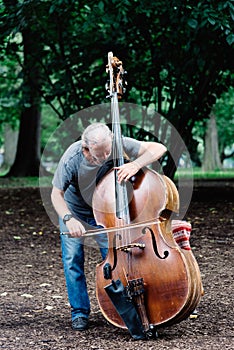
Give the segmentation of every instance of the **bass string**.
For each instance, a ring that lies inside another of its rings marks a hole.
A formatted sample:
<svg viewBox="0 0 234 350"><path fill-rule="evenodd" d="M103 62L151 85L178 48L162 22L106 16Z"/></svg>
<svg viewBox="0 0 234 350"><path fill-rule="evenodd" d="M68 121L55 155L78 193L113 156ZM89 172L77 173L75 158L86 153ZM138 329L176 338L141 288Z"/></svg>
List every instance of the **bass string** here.
<svg viewBox="0 0 234 350"><path fill-rule="evenodd" d="M111 105L112 111L112 120L113 142L113 152L114 166L115 168L122 165L124 164L124 157L122 137L120 125L119 115L118 100L117 93L115 92L112 97L112 101ZM128 197L126 183L122 182L120 185L117 180L117 170L115 169L115 181L116 203L116 214L119 219L117 222L118 227L125 225L130 224L130 217L128 203ZM121 241L120 245L127 245L130 241L130 230L127 228L125 233L121 235Z"/></svg>

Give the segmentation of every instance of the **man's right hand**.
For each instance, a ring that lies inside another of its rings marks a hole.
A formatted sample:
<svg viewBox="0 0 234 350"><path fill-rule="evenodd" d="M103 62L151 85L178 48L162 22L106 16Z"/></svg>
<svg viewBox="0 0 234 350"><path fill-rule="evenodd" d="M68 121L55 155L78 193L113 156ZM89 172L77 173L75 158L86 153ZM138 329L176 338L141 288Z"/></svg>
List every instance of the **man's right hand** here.
<svg viewBox="0 0 234 350"><path fill-rule="evenodd" d="M81 222L78 220L74 218L71 218L70 220L66 222L66 225L69 231L69 234L73 237L78 237L76 238L83 236L84 232L85 234L85 229Z"/></svg>

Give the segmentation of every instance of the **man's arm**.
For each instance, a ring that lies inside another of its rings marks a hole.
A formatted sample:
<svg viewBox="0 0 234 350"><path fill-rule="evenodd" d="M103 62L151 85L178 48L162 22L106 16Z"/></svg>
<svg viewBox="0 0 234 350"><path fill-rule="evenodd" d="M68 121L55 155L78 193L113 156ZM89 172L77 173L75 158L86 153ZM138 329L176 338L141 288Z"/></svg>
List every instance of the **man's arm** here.
<svg viewBox="0 0 234 350"><path fill-rule="evenodd" d="M52 189L51 197L52 203L58 215L62 218L67 214L71 212L70 211L64 199L64 192L54 186ZM70 234L74 237L79 237L85 232L85 228L84 227L79 220L76 219L72 217L69 221L65 222Z"/></svg>
<svg viewBox="0 0 234 350"><path fill-rule="evenodd" d="M150 164L157 160L166 152L167 148L163 145L159 143L153 142L141 142L141 145L138 153L138 157L133 161L129 163L127 163L119 167L117 167L118 171L118 181L120 182L124 180L125 181L126 181L131 177L137 173L141 168Z"/></svg>

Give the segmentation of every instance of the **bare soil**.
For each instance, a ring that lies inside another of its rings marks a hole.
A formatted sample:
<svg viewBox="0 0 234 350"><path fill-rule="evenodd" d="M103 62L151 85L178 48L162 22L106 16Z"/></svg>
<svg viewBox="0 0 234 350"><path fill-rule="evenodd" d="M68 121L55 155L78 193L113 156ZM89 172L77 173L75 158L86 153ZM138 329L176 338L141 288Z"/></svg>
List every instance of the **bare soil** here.
<svg viewBox="0 0 234 350"><path fill-rule="evenodd" d="M87 248L86 259L87 280L92 307L90 318L90 328L84 332L76 332L71 329L70 312L65 285L61 257L59 231L49 219L44 208L38 188L1 188L0 192L1 246L0 264L1 268L0 307L0 349L31 349L35 350L50 349L62 350L69 349L94 349L98 350L121 349L125 350L142 349L195 349L197 350L234 349L233 334L233 249L234 205L229 190L202 189L195 193L185 218L192 223L193 228L190 242L201 271L205 293L198 307L198 319L187 319L176 325L159 329L159 338L152 340L142 341L133 341L128 331L115 327L107 322L99 309L95 294L95 266L100 260L99 252L94 248Z"/></svg>

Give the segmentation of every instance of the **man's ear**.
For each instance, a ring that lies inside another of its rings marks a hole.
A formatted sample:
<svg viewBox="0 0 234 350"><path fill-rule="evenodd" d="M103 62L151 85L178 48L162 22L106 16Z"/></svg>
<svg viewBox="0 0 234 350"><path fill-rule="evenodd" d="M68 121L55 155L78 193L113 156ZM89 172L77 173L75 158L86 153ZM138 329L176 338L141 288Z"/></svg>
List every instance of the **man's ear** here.
<svg viewBox="0 0 234 350"><path fill-rule="evenodd" d="M89 151L89 149L88 145L84 142L82 144L82 148L88 151Z"/></svg>

